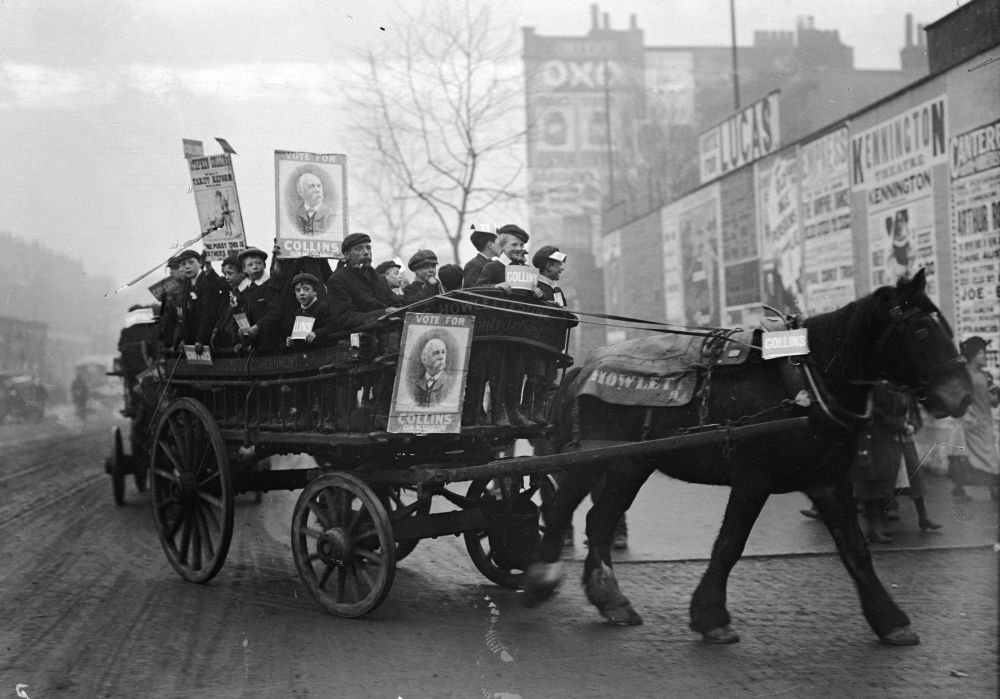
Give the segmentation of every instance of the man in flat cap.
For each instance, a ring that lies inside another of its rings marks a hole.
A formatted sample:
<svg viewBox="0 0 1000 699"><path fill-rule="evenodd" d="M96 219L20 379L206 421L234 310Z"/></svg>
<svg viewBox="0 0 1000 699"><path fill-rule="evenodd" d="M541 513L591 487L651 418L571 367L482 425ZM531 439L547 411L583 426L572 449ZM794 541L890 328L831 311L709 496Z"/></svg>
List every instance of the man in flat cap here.
<svg viewBox="0 0 1000 699"><path fill-rule="evenodd" d="M280 334L281 310L281 285L271 277L266 267L267 254L259 249L251 247L240 252L237 259L250 283L241 293L239 304L242 311L246 314L249 327L240 329L241 345L252 346L257 353L265 354L277 351L282 345Z"/></svg>
<svg viewBox="0 0 1000 699"><path fill-rule="evenodd" d="M401 265L394 260L389 260L381 263L376 267L376 272L384 277L391 291L394 295L401 296L403 295L402 285L403 281L401 274Z"/></svg>
<svg viewBox="0 0 1000 699"><path fill-rule="evenodd" d="M430 249L421 249L412 255L407 265L415 277L414 281L405 287L403 291L404 305L409 305L425 299L431 298L445 292L436 276L438 261L436 254Z"/></svg>
<svg viewBox="0 0 1000 699"><path fill-rule="evenodd" d="M962 450L959 454L950 456L948 474L955 484L952 495L958 499L967 500L972 499L965 490L966 486L989 486L990 494L994 501L1000 501L1000 456L997 452L995 426L991 410L1000 403L1000 393L991 374L986 369L989 340L977 335L968 338L960 343L960 352L966 360L972 384L972 402L961 419Z"/></svg>
<svg viewBox="0 0 1000 699"><path fill-rule="evenodd" d="M185 280L180 294L180 340L185 344L194 345L196 352L200 354L205 346L210 344L213 331L224 312L225 305L228 300L228 286L214 271L203 269L202 255L190 248L175 256Z"/></svg>
<svg viewBox="0 0 1000 699"><path fill-rule="evenodd" d="M486 264L498 257L501 253L497 238L497 233L493 225L472 225L471 241L477 251L477 255L467 262L463 269L463 287L471 287L476 285Z"/></svg>
<svg viewBox="0 0 1000 699"><path fill-rule="evenodd" d="M386 280L371 267L371 237L364 233L352 233L345 238L341 246L345 261L331 276L327 283L329 303L338 328L344 330L367 324L386 314L398 310L394 296L390 291Z"/></svg>

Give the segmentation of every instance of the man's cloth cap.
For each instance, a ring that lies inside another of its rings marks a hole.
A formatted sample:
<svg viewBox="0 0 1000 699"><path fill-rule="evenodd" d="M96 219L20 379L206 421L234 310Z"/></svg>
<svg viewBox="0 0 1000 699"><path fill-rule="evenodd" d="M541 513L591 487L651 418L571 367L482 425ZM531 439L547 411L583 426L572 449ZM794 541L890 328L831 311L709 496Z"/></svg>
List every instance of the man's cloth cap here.
<svg viewBox="0 0 1000 699"><path fill-rule="evenodd" d="M438 262L436 255L432 250L424 249L418 251L412 255L408 262L408 266L409 270L414 271L420 267L428 265L432 265L436 266Z"/></svg>
<svg viewBox="0 0 1000 699"><path fill-rule="evenodd" d="M376 268L377 273L382 274L393 268L401 269L401 265L393 260L389 260L383 262L379 264Z"/></svg>
<svg viewBox="0 0 1000 699"><path fill-rule="evenodd" d="M528 233L515 224L507 224L498 229L498 234L503 234L505 233L513 235L522 241L522 243L527 243L529 239Z"/></svg>
<svg viewBox="0 0 1000 699"><path fill-rule="evenodd" d="M195 259L201 262L201 255L193 249L187 249L177 255L174 259L178 265L182 262L188 259Z"/></svg>
<svg viewBox="0 0 1000 699"><path fill-rule="evenodd" d="M544 267L550 259L557 262L563 262L567 258L566 254L561 252L556 246L547 245L540 248L532 257L532 265L541 271Z"/></svg>
<svg viewBox="0 0 1000 699"><path fill-rule="evenodd" d="M250 257L258 258L263 261L266 261L268 256L264 251L254 247L248 247L238 254L237 259L241 268L244 264L246 259Z"/></svg>
<svg viewBox="0 0 1000 699"><path fill-rule="evenodd" d="M342 254L346 254L354 247L360 244L371 244L371 239L369 235L365 233L352 233L346 236L341 245L341 250Z"/></svg>

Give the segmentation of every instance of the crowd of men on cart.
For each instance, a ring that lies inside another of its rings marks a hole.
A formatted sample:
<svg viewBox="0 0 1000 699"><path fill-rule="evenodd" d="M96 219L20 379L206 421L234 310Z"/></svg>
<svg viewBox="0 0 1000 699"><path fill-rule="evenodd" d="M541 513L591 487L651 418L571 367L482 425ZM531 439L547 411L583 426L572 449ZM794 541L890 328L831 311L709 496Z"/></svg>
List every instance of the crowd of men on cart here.
<svg viewBox="0 0 1000 699"><path fill-rule="evenodd" d="M190 345L199 356L208 347L214 356L262 356L332 345L347 332L367 327L397 312L458 288L491 287L514 293L506 278L507 265L526 265L528 233L513 223L499 228L472 226L471 241L477 253L463 268L451 263L439 267L437 253L428 249L417 250L406 264L414 279L405 284L400 264L391 260L372 266L372 239L365 233L348 234L341 245L342 258L334 266L329 259L310 257L282 259L277 245L271 255L251 246L221 261L221 277L201 253L187 248L167 262L171 274L179 283L179 289L163 298L158 324L160 345L175 351ZM556 372L551 362L519 355L512 349L505 359L507 366L518 365L506 375L519 377L517 381L506 380L503 390L497 390L500 382L481 371L470 370L470 394L482 394L486 381L491 384L493 424L527 427L544 423L541 396L550 389ZM544 245L530 259L538 272L536 285L518 299L557 308L567 306L558 282L567 257L556 246ZM296 319L311 318L311 328L300 337L293 337ZM486 362L473 351L472 369ZM478 420L472 415L462 422L475 424Z"/></svg>

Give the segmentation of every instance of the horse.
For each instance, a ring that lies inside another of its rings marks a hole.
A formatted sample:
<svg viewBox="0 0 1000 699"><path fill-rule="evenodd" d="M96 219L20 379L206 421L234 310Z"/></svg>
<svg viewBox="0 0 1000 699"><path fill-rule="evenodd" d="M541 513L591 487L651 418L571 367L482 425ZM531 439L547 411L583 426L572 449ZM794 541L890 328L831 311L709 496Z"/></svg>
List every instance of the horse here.
<svg viewBox="0 0 1000 699"><path fill-rule="evenodd" d="M922 269L911 279L900 279L895 286L885 286L837 310L804 320L809 354L762 361L759 330L743 363L718 362L719 350L694 368L692 397L688 404L655 408L610 404L585 393L589 375L576 369L567 374L551 405L557 451L584 450L681 435L715 435L719 439L683 440L648 454L603 457L595 464L569 468L558 477L559 489L545 511L545 530L524 580L523 604L532 607L555 593L563 575L559 561L565 527L598 477L605 477L605 486L587 515L588 550L582 580L588 600L613 624L634 625L643 621L616 583L610 555L614 527L654 469L686 482L727 486L731 489L723 520L705 572L693 594L689 607L690 628L710 644L738 642L726 604L728 575L743 553L747 538L769 495L799 490L808 495L833 538L840 557L856 587L864 617L883 645L914 645L920 642L908 616L896 605L876 575L866 540L858 523L848 475L860 430L869 422L868 395L876 380L887 380L909 388L933 417L961 416L971 401L971 381L948 325L926 293L926 276ZM796 418L793 428L760 435L736 436L741 426L766 427L777 418ZM594 351L609 354L620 344Z"/></svg>

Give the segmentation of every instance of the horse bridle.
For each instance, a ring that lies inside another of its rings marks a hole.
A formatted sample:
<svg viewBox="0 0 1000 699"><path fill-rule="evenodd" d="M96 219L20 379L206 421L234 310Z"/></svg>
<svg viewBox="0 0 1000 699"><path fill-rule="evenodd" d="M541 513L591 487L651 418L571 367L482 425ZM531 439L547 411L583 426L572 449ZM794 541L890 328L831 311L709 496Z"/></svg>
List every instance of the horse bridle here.
<svg viewBox="0 0 1000 699"><path fill-rule="evenodd" d="M947 324L943 322L937 313L926 313L915 305L904 311L898 304L889 310L890 322L883 332L876 346L876 355L881 357L886 346L897 334L901 334L901 341L914 355L926 357L931 365L929 369L920 373L918 377L918 397L925 397L927 389L936 378L966 365L966 358L956 352L953 356L944 356L935 348L929 350L925 343L935 328L943 332L949 339L953 335Z"/></svg>

